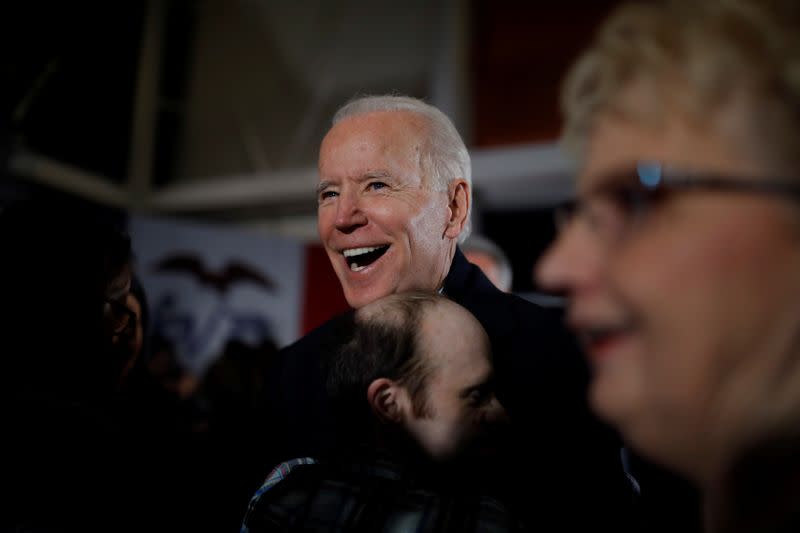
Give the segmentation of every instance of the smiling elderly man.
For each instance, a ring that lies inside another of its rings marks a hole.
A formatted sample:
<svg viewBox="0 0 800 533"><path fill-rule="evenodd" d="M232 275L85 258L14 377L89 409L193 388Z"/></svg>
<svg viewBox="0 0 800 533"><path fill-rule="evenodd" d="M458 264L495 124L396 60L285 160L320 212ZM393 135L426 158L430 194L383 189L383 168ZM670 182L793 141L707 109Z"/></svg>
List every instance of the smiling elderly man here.
<svg viewBox="0 0 800 533"><path fill-rule="evenodd" d="M532 514L537 521L545 512L560 516L565 528L569 520L591 515L593 525L610 515L618 525L619 497L628 489L619 460L619 444L611 432L590 415L586 400L588 373L573 337L563 328L560 312L538 306L496 289L477 267L468 263L456 245L468 236L471 201L471 168L467 148L449 119L437 109L411 97L375 96L356 99L337 111L319 153L318 232L350 306L356 309L387 295L410 290L440 292L469 310L487 330L495 360L498 398L509 413L515 433L505 455L511 464L498 468L508 489L520 482L529 488L521 493L529 507L532 500L542 502ZM337 439L325 393L325 362L342 341L336 318L282 351L275 372L268 378L272 404L268 406L274 441L269 443L276 462L300 456L321 457L332 448ZM587 514L569 512L578 507Z"/></svg>

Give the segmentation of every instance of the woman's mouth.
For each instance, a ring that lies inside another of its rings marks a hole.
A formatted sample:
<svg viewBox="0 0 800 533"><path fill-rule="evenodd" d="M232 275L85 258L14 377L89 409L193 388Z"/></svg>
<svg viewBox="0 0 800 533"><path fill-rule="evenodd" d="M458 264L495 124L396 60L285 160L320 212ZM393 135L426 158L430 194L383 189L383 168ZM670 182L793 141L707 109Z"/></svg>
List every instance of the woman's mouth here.
<svg viewBox="0 0 800 533"><path fill-rule="evenodd" d="M610 356L615 349L619 347L621 343L626 340L631 332L629 327L599 327L597 328L588 328L583 330L580 336L583 344L590 359L594 362L598 362Z"/></svg>

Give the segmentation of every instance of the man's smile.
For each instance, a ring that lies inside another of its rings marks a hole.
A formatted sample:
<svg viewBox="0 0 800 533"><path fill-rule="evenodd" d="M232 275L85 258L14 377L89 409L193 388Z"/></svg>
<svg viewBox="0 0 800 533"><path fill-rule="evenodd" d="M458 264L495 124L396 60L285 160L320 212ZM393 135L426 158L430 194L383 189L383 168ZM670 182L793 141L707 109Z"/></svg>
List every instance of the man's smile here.
<svg viewBox="0 0 800 533"><path fill-rule="evenodd" d="M344 249L342 253L351 271L358 272L362 270L383 256L390 246L391 245L382 245Z"/></svg>

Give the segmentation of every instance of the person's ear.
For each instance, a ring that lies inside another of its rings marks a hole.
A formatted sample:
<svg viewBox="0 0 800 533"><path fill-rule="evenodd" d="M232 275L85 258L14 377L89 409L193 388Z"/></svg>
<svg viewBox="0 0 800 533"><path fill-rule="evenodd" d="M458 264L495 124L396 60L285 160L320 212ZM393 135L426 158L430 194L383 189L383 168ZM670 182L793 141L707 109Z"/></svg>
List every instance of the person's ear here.
<svg viewBox="0 0 800 533"><path fill-rule="evenodd" d="M374 413L383 421L393 423L398 423L402 421L403 415L403 404L402 389L397 383L390 379L386 378L377 378L370 383L367 392L367 399Z"/></svg>
<svg viewBox="0 0 800 533"><path fill-rule="evenodd" d="M456 239L463 230L466 223L469 210L470 197L469 196L469 185L465 179L458 179L451 182L448 187L448 220L444 235L452 239Z"/></svg>

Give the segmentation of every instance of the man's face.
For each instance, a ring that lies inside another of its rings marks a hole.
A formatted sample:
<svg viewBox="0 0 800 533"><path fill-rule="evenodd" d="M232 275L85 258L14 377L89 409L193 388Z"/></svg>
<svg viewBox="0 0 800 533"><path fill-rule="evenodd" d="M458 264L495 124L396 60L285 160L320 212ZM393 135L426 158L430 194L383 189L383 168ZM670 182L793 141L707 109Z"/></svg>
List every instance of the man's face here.
<svg viewBox="0 0 800 533"><path fill-rule="evenodd" d="M492 375L489 342L483 329L476 319L464 309L450 302L444 302L425 312L420 331L420 347L434 369L426 382L425 395L426 413L420 416L408 413L405 419L406 428L429 455L438 459L446 459L472 451L471 445L479 442L490 430L491 425L504 419L504 411L494 395L491 379Z"/></svg>
<svg viewBox="0 0 800 533"><path fill-rule="evenodd" d="M601 218L590 215L571 221L538 265L538 282L545 288L568 292L570 325L580 333L594 371L590 398L595 411L616 425L630 442L645 453L696 477L715 465L731 438L730 429L740 425L748 410L764 402L743 400L760 387L758 377L776 354L787 349L783 340L797 335L797 302L800 298L800 255L792 203L763 195L706 190L672 191L653 199L615 243L602 238ZM691 171L713 173L733 179L770 175L763 164L711 127L699 129L677 114L667 117L658 129L608 115L599 116L589 140L585 163L578 180L578 198L586 198L634 168L638 161L658 161Z"/></svg>
<svg viewBox="0 0 800 533"><path fill-rule="evenodd" d="M318 229L320 237L350 305L355 309L386 295L409 290L438 290L447 274L459 231L448 225L450 214L447 189L423 176L420 162L427 126L422 118L410 112L377 112L346 119L333 127L323 140L319 156Z"/></svg>

